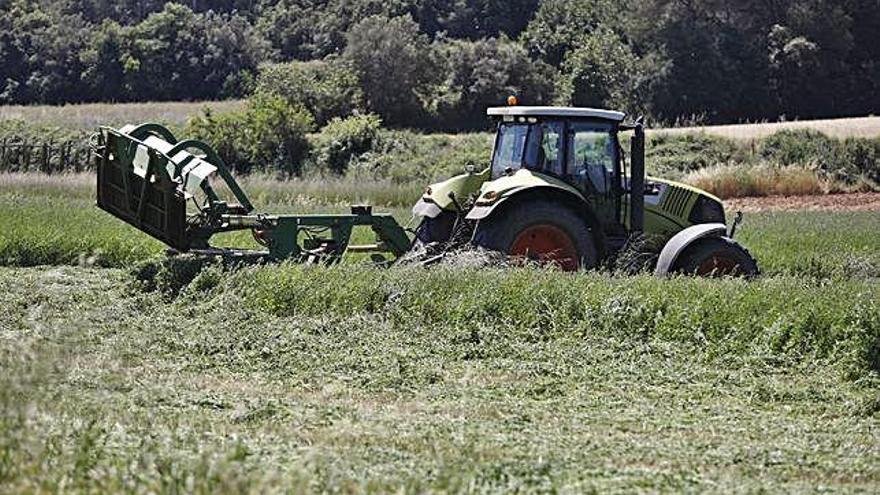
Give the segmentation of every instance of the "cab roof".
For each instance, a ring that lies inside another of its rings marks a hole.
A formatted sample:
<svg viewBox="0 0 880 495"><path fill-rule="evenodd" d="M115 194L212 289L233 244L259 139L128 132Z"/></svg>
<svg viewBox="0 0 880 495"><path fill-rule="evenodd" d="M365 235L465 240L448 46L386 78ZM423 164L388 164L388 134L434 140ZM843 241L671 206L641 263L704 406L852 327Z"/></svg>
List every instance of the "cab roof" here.
<svg viewBox="0 0 880 495"><path fill-rule="evenodd" d="M487 109L487 115L494 117L564 117L587 118L595 118L620 122L624 119L626 114L621 112L609 110L578 107L533 106L508 106L506 107L491 107Z"/></svg>

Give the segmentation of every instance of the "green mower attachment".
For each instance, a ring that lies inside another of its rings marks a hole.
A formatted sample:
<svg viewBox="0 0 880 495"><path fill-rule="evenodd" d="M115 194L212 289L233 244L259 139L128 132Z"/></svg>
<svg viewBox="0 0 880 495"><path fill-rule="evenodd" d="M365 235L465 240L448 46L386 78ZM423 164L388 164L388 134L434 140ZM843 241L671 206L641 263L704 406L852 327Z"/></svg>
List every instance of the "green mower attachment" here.
<svg viewBox="0 0 880 495"><path fill-rule="evenodd" d="M282 215L254 214L254 207L216 152L206 143L195 140L178 141L168 129L158 124L143 124L138 126L128 125L119 129L102 127L94 143L94 149L99 158L97 170L97 206L169 246L173 251L256 260L318 262L331 263L339 261L346 252L388 253L397 259L410 249L411 242L402 226L389 214L373 214L370 206L352 206L350 214L328 215ZM216 233L251 229L255 239L266 250L252 250L211 247L210 240ZM357 246L349 244L353 229L359 226L369 226L377 236L374 244ZM225 185L235 202L226 202L218 193L218 179Z"/></svg>

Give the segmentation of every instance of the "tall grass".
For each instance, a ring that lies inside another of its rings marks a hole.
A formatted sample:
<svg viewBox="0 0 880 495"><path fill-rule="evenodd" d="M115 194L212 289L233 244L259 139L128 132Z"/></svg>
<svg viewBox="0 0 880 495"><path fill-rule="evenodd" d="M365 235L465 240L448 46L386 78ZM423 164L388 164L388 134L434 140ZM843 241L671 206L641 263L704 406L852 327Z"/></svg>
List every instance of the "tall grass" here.
<svg viewBox="0 0 880 495"><path fill-rule="evenodd" d="M870 371L880 372L880 285L859 283L812 284L796 278L769 279L752 283L735 280L722 282L685 278L669 281L645 276L624 279L586 274L564 275L554 271L529 269L464 271L455 269L378 271L359 267L342 267L319 272L296 266L287 266L281 269L262 269L241 274L239 281L246 289L253 304L278 316L375 315L403 328L420 327L437 329L504 329L505 337L490 332L484 339L552 339L564 335L612 335L637 342L656 339L674 341L715 357L738 355L783 355L799 360L827 359L841 364L859 376ZM482 350L491 353L491 344Z"/></svg>
<svg viewBox="0 0 880 495"><path fill-rule="evenodd" d="M790 167L784 168L769 166L720 165L706 168L691 172L684 177L684 182L709 192L723 199L733 198L779 195L804 195L821 194L833 191L839 191L842 187L828 180L823 180L812 170L799 167Z"/></svg>

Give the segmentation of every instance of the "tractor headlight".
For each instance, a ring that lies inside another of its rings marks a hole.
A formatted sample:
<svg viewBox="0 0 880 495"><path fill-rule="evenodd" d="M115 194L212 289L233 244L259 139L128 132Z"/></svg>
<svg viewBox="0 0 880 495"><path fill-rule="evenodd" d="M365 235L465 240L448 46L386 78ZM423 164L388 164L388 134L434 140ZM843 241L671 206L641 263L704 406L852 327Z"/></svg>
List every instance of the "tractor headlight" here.
<svg viewBox="0 0 880 495"><path fill-rule="evenodd" d="M692 211L689 217L689 221L695 224L708 223L726 223L723 205L719 202L706 196L700 196L696 202Z"/></svg>

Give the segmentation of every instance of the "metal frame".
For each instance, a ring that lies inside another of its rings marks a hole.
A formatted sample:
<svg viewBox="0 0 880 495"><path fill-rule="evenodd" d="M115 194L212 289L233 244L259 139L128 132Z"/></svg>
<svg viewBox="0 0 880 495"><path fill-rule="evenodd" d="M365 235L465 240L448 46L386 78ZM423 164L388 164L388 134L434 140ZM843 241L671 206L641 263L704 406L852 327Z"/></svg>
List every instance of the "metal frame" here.
<svg viewBox="0 0 880 495"><path fill-rule="evenodd" d="M353 206L351 214L329 215L253 215L254 207L217 153L206 143L195 140L178 141L168 129L158 124L144 124L120 129L102 128L95 151L98 157L97 180L97 206L171 247L174 251L226 256L244 254L241 259L255 259L338 262L346 252L364 252L387 253L399 258L410 249L411 242L405 231L390 214L374 214L369 206ZM228 187L239 204L228 204L218 196L207 177L196 176L199 188L205 193L205 202L196 214L187 214L186 203L191 197L188 191L188 169L203 164L205 170L214 172ZM256 238L268 248L265 252L211 247L209 240L217 233L252 229ZM358 246L350 243L353 228L369 226L376 236L376 243ZM198 151L201 156L189 152Z"/></svg>

